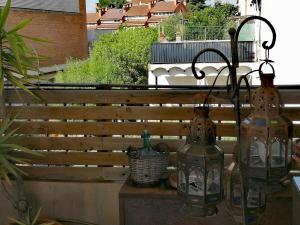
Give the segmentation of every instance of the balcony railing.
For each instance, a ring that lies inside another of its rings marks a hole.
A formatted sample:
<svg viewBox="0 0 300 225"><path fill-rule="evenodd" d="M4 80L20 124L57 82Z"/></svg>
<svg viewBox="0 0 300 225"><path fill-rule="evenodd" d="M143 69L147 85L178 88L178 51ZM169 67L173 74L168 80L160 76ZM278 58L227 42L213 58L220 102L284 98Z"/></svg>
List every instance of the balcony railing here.
<svg viewBox="0 0 300 225"><path fill-rule="evenodd" d="M231 57L230 41L199 41L195 42L186 42L154 43L151 47L151 64L172 64L187 63L191 63L194 56L201 50L207 48L213 48L217 49L221 51L230 59ZM240 62L251 62L255 61L254 42L250 41L242 41L244 42L239 42L238 46L239 56ZM225 62L219 56L214 53L207 52L199 58L198 62L207 63L218 63Z"/></svg>
<svg viewBox="0 0 300 225"><path fill-rule="evenodd" d="M42 99L40 100L27 93L10 88L5 90L5 98L7 105L7 113L16 117L12 128L19 128L16 132L21 135L16 139L17 143L42 152L45 156L30 156L32 165L22 166L31 179L56 180L80 180L99 181L126 180L128 173L128 162L126 151L128 146L142 146L142 140L140 136L144 129L148 129L152 136L152 144L163 142L168 144L171 150L170 159L170 165L176 165L176 149L184 143L188 130L188 121L192 118L194 105L204 101L208 88L194 89L187 87L154 87L140 86L136 88L132 86L116 86L83 85L69 86L41 85L42 89L32 90ZM217 134L220 146L224 148L226 165L231 162L233 149L236 138L236 129L234 112L225 87L219 87L211 96L211 108L210 115L213 120L217 122ZM300 108L295 106L300 104L300 97L299 87L280 87L284 106L284 113L291 121L300 121ZM294 124L294 138L300 137L300 124ZM242 110L242 116L246 116L251 110L245 106ZM242 94L240 99L244 99Z"/></svg>

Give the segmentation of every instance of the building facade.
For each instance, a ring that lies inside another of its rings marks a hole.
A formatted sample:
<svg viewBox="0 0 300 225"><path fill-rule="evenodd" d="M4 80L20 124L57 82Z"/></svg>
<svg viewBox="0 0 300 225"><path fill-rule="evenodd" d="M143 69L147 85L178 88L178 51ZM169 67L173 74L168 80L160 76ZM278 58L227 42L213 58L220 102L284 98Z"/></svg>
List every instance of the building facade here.
<svg viewBox="0 0 300 225"><path fill-rule="evenodd" d="M35 43L31 44L36 48L38 54L47 57L47 60L41 62L41 66L49 66L57 64L65 64L67 59L71 57L74 58L83 59L87 57L88 53L86 23L86 17L85 0L50 0L46 1L38 0L33 1L31 0L14 0L12 3L12 7L8 22L8 27L12 27L16 24L25 19L31 19L32 21L27 27L22 30L24 35L46 39L48 43ZM0 5L4 5L6 1L0 1Z"/></svg>

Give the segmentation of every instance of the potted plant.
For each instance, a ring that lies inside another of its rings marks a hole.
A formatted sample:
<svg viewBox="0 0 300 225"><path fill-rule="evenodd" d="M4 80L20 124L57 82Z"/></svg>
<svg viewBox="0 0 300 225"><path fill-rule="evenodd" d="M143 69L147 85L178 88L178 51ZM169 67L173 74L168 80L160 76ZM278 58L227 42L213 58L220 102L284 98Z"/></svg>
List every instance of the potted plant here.
<svg viewBox="0 0 300 225"><path fill-rule="evenodd" d="M3 192L18 211L20 215L25 215L20 220L12 219L13 223L11 224L26 225L62 225L59 223L51 220L39 218L41 209L39 210L35 216L32 216L31 208L27 203L27 201L21 206L11 193L7 190L6 186L11 185L11 180L15 180L17 183L22 181L22 177L27 174L20 168L16 165L21 164L25 164L29 162L26 158L26 155L40 155L40 154L20 145L15 144L15 133L18 128L14 129L10 128L13 122L6 113L5 107L4 88L5 82L8 82L14 86L20 88L28 93L34 95L26 85L32 85L32 81L40 78L42 76L33 75L29 74L29 71L38 71L38 66L40 58L36 55L35 50L26 44L26 40L37 41L44 41L44 40L30 37L19 34L19 31L30 23L30 20L25 20L16 25L8 31L6 27L11 5L11 0L7 0L6 5L2 8L0 8L0 185Z"/></svg>
<svg viewBox="0 0 300 225"><path fill-rule="evenodd" d="M19 220L11 218L10 219L12 222L8 225L62 225L62 224L56 221L44 218L42 219L40 218L41 208L37 211L37 212L33 217L31 211L32 211L30 207L27 211L25 218L23 220Z"/></svg>

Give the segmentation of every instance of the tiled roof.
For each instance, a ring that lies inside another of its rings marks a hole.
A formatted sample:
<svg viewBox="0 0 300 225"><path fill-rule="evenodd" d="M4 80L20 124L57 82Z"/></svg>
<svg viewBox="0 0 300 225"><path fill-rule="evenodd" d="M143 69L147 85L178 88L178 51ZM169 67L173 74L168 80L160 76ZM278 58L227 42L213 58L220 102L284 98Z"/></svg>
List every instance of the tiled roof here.
<svg viewBox="0 0 300 225"><path fill-rule="evenodd" d="M133 6L124 14L127 16L147 16L149 12L150 11L148 6L147 5L145 6Z"/></svg>
<svg viewBox="0 0 300 225"><path fill-rule="evenodd" d="M121 20L124 16L125 14L123 10L121 9L108 9L108 10L101 18L101 20Z"/></svg>
<svg viewBox="0 0 300 225"><path fill-rule="evenodd" d="M123 25L127 27L143 26L146 26L147 22L146 20L133 20L129 21L126 21Z"/></svg>
<svg viewBox="0 0 300 225"><path fill-rule="evenodd" d="M153 12L175 12L175 11L178 6L178 4L175 5L173 1L169 2L162 1L158 2L157 2L151 10L151 14Z"/></svg>
<svg viewBox="0 0 300 225"><path fill-rule="evenodd" d="M97 22L100 18L98 13L87 13L86 15L87 19L87 23L97 23Z"/></svg>
<svg viewBox="0 0 300 225"><path fill-rule="evenodd" d="M120 24L101 24L97 26L97 29L114 30L116 30L122 25Z"/></svg>
<svg viewBox="0 0 300 225"><path fill-rule="evenodd" d="M148 22L152 23L150 22L155 23L160 22L168 18L168 16L152 16L148 19Z"/></svg>
<svg viewBox="0 0 300 225"><path fill-rule="evenodd" d="M154 0L132 0L132 4L135 5L140 5L140 3L143 4L148 4L152 2Z"/></svg>

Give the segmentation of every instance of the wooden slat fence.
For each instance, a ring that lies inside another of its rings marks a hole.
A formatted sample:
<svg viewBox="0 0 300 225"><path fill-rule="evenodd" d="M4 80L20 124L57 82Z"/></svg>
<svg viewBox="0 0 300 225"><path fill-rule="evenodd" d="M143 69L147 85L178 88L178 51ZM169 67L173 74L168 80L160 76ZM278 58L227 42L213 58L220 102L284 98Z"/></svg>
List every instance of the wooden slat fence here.
<svg viewBox="0 0 300 225"><path fill-rule="evenodd" d="M170 167L176 163L176 151L179 146L184 144L189 122L193 115L192 111L195 104L202 103L207 91L195 90L174 90L170 89L150 90L84 90L66 89L38 90L34 91L42 100L36 98L24 92L11 89L6 89L5 96L7 107L7 113L16 118L12 128L18 128L17 133L21 135L15 139L17 143L43 153L42 157L31 156L31 166L21 166L29 175L29 179L37 179L95 181L110 181L126 179L128 174L128 161L126 153L127 147L131 145L137 147L142 145L141 134L144 129L148 129L152 136L152 144L163 142L167 143L171 149L170 160ZM234 112L225 90L218 90L211 95L211 108L210 115L213 120L217 121L217 134L220 140L219 145L223 147L227 165L230 161L236 135L236 127L234 123ZM292 89L287 90L281 90L282 97L286 106L284 113L293 121L300 121L300 91ZM294 137L300 137L300 125L294 124ZM250 112L249 108L242 108L242 115L246 116Z"/></svg>

